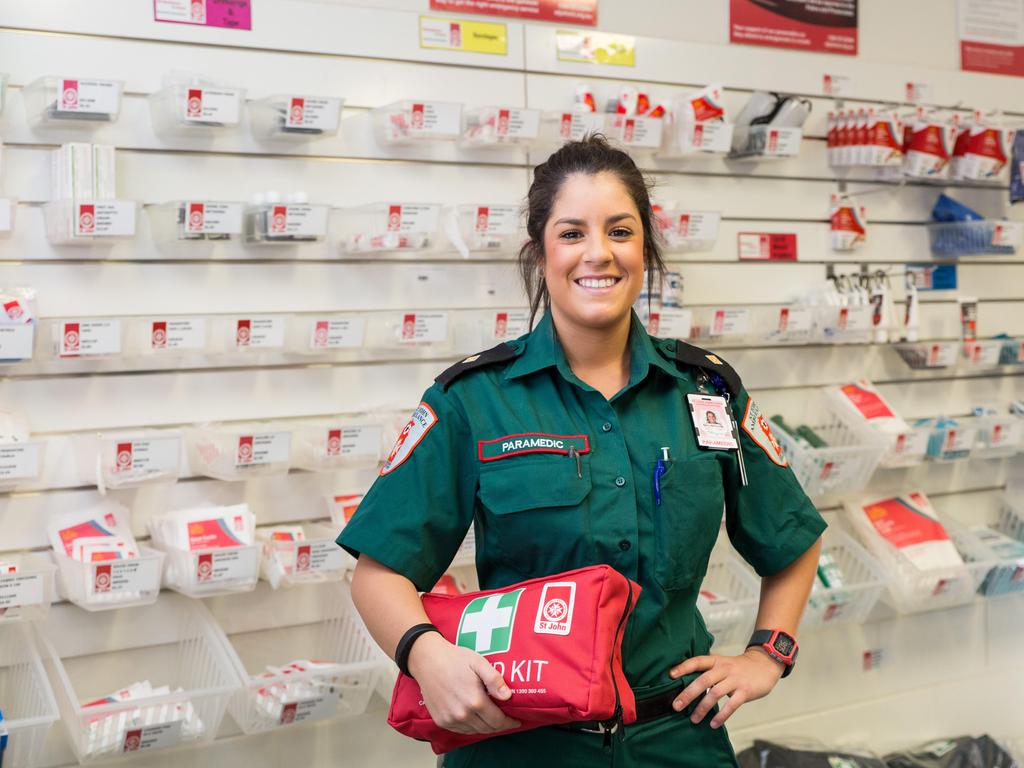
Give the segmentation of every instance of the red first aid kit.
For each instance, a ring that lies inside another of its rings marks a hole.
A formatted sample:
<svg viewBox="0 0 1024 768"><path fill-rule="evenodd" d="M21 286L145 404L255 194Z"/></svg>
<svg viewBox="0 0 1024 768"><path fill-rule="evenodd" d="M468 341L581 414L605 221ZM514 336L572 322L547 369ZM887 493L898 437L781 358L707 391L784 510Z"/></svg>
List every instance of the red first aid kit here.
<svg viewBox="0 0 1024 768"><path fill-rule="evenodd" d="M453 595L429 593L421 597L429 619L449 642L479 652L503 677L513 694L507 701L495 703L507 715L523 723L520 728L505 733L582 720L610 720L620 718L625 725L636 721L635 698L622 670L621 646L624 629L642 588L607 565L598 565L522 582L500 589ZM400 674L395 686L388 719L389 725L408 736L429 742L437 755L499 734L462 735L440 727L432 719L423 701L419 685L413 678Z"/></svg>

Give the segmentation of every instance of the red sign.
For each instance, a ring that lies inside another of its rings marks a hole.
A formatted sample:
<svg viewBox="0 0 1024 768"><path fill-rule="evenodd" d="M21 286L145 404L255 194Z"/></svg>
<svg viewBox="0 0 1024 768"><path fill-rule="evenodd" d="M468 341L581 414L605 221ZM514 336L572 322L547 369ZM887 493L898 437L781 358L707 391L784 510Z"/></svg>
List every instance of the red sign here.
<svg viewBox="0 0 1024 768"><path fill-rule="evenodd" d="M833 0L826 4L816 0L730 0L730 42L734 43L787 48L856 56L858 45L858 0Z"/></svg>
<svg viewBox="0 0 1024 768"><path fill-rule="evenodd" d="M597 26L597 0L431 0L430 5L431 10L463 13L470 13L545 21L593 26Z"/></svg>
<svg viewBox="0 0 1024 768"><path fill-rule="evenodd" d="M774 260L793 261L797 260L797 234L785 233L760 233L740 232L738 236L738 256L740 260Z"/></svg>
<svg viewBox="0 0 1024 768"><path fill-rule="evenodd" d="M961 63L961 70L1007 75L1024 76L1024 0L1003 0L997 3L990 0L959 0L958 5L958 14Z"/></svg>

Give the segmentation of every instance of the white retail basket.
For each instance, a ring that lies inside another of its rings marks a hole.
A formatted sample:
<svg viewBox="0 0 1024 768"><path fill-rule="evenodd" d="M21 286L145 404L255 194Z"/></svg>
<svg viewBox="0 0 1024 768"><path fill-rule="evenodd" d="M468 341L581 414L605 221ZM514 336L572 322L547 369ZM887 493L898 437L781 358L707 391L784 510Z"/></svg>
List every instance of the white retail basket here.
<svg viewBox="0 0 1024 768"><path fill-rule="evenodd" d="M250 120L254 135L264 139L276 140L307 141L337 135L340 126L343 99L293 94L278 94L250 102L249 107Z"/></svg>
<svg viewBox="0 0 1024 768"><path fill-rule="evenodd" d="M248 734L340 716L349 717L363 713L376 686L381 664L379 650L356 612L347 582L337 582L310 588L301 596L307 605L315 605L316 620L309 621L313 612L282 605L279 601L296 599L261 590L246 598L241 605L234 604L230 610L277 616L281 610L288 614L289 625L270 628L232 627L227 630L227 649L240 687L230 700L229 711L242 730ZM285 671L281 666L297 659L319 662L315 669ZM276 674L266 672L269 665L283 670ZM292 623L296 617L302 623Z"/></svg>
<svg viewBox="0 0 1024 768"><path fill-rule="evenodd" d="M510 147L529 148L537 142L540 130L541 114L539 110L513 107L498 107L478 107L465 109L462 114L462 134L459 141L460 145L469 148L493 148Z"/></svg>
<svg viewBox="0 0 1024 768"><path fill-rule="evenodd" d="M219 85L208 82L169 83L149 96L152 123L156 133L185 136L190 135L211 135L238 129L245 103L246 89Z"/></svg>
<svg viewBox="0 0 1024 768"><path fill-rule="evenodd" d="M265 423L228 424L209 424L186 430L185 439L189 464L193 472L217 479L230 481L247 479L251 477L287 473L291 459L291 430Z"/></svg>
<svg viewBox="0 0 1024 768"><path fill-rule="evenodd" d="M342 580L347 572L354 568L355 560L336 543L337 532L335 528L304 522L301 526L304 536L302 540L257 540L263 549L259 575L274 588Z"/></svg>
<svg viewBox="0 0 1024 768"><path fill-rule="evenodd" d="M886 588L887 580L880 564L855 540L836 526L831 526L823 533L823 552L831 556L841 574L842 586L818 589L811 594L800 626L804 629L815 629L845 623L861 623L865 621Z"/></svg>
<svg viewBox="0 0 1024 768"><path fill-rule="evenodd" d="M442 206L438 203L423 203L396 201L376 203L342 209L339 214L341 233L341 251L348 254L383 252L420 252L433 249L437 246Z"/></svg>
<svg viewBox="0 0 1024 768"><path fill-rule="evenodd" d="M98 126L117 121L121 108L123 81L49 76L38 78L23 88L26 116L32 125L40 127L73 127Z"/></svg>
<svg viewBox="0 0 1024 768"><path fill-rule="evenodd" d="M707 572L701 586L701 592L708 604L701 611L707 629L714 637L714 645L719 648L741 642L748 638L756 616L760 584L757 576L738 557L723 546L715 549L709 562Z"/></svg>
<svg viewBox="0 0 1024 768"><path fill-rule="evenodd" d="M1003 458L1012 456L1019 452L1024 444L1024 418L1009 413L994 415L983 415L975 418L976 431L975 443L971 456L977 458Z"/></svg>
<svg viewBox="0 0 1024 768"><path fill-rule="evenodd" d="M255 587L260 573L261 547L257 544L228 547L187 550L154 542L154 546L160 548L167 558L164 581L167 587L189 597L198 598L252 591Z"/></svg>
<svg viewBox="0 0 1024 768"><path fill-rule="evenodd" d="M173 430L133 430L135 431L100 433L77 436L74 441L77 467L81 482L95 485L102 490L134 487L150 483L172 483L179 479L182 449L180 432Z"/></svg>
<svg viewBox="0 0 1024 768"><path fill-rule="evenodd" d="M454 141L460 137L462 126L462 105L458 103L429 101L402 100L376 108L372 112L376 136L379 143L386 145L416 144L421 142Z"/></svg>
<svg viewBox="0 0 1024 768"><path fill-rule="evenodd" d="M15 565L16 571L8 574L5 567L0 566L0 625L14 622L40 620L45 618L55 597L55 576L57 568L44 554L0 554L0 562Z"/></svg>
<svg viewBox="0 0 1024 768"><path fill-rule="evenodd" d="M875 429L863 419L853 415L852 410L844 407L849 404L836 393L827 389L821 400L831 418L836 419L857 436L857 440L866 445L877 444L883 450L878 466L887 469L915 466L923 462L927 451L930 432L923 428L908 427L907 431L900 433L888 433Z"/></svg>
<svg viewBox="0 0 1024 768"><path fill-rule="evenodd" d="M166 594L153 606L86 615L72 609L54 610L47 621L36 625L43 640L44 661L74 753L81 765L144 753L163 752L176 746L209 742L216 736L229 698L238 686L225 645L227 641L202 604L177 595ZM127 701L108 696L145 679L155 688L166 685L170 692ZM96 704L103 697L115 700Z"/></svg>
<svg viewBox="0 0 1024 768"><path fill-rule="evenodd" d="M68 557L62 552L52 551L58 567L60 592L65 598L81 608L90 612L153 604L160 594L161 577L165 556L163 552L140 546L138 558L85 562Z"/></svg>
<svg viewBox="0 0 1024 768"><path fill-rule="evenodd" d="M246 204L240 201L195 200L179 200L146 206L153 241L162 244L189 245L207 245L218 242L240 241L243 233Z"/></svg>
<svg viewBox="0 0 1024 768"><path fill-rule="evenodd" d="M4 717L0 724L0 734L5 728L8 736L7 748L2 754L4 768L32 768L36 765L49 729L59 716L56 703L29 626L0 626L0 702Z"/></svg>
<svg viewBox="0 0 1024 768"><path fill-rule="evenodd" d="M484 203L451 206L444 209L443 226L447 238L458 252L466 256L472 253L515 253L526 239L519 206L514 204L495 204Z"/></svg>

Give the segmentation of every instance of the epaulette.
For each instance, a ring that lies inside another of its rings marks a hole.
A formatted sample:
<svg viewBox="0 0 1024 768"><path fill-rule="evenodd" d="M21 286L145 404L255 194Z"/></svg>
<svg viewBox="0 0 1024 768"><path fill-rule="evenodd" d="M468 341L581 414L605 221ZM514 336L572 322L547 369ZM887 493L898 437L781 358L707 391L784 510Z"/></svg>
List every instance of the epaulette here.
<svg viewBox="0 0 1024 768"><path fill-rule="evenodd" d="M730 365L715 354L681 340L676 340L675 357L678 362L705 370L713 377L716 375L721 377L733 397L738 397L742 387L742 383L739 375Z"/></svg>
<svg viewBox="0 0 1024 768"><path fill-rule="evenodd" d="M447 390L449 385L462 374L480 367L513 359L519 354L519 350L513 345L504 342L494 347L468 357L450 367L436 377L435 381L441 385L443 390Z"/></svg>

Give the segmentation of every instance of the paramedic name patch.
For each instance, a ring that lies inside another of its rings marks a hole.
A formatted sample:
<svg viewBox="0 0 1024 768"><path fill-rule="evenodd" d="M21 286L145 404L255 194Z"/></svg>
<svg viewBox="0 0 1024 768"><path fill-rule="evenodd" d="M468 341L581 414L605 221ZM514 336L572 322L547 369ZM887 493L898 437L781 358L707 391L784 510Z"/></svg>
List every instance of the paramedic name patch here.
<svg viewBox="0 0 1024 768"><path fill-rule="evenodd" d="M517 606L524 589L519 589L510 592L485 596L474 599L466 606L460 619L456 642L457 646L469 648L484 656L510 651Z"/></svg>
<svg viewBox="0 0 1024 768"><path fill-rule="evenodd" d="M576 582L553 582L544 585L539 605L534 628L535 634L547 634L567 636L570 632L574 608Z"/></svg>
<svg viewBox="0 0 1024 768"><path fill-rule="evenodd" d="M587 435L558 435L536 432L531 432L504 436L495 439L478 441L478 454L481 461L487 462L530 453L553 453L567 455L573 448L577 454L589 453L589 443Z"/></svg>
<svg viewBox="0 0 1024 768"><path fill-rule="evenodd" d="M752 398L749 398L741 427L748 435L765 453L776 465L783 467L788 467L788 461L783 454L782 448L770 429L769 423L766 417L760 410Z"/></svg>
<svg viewBox="0 0 1024 768"><path fill-rule="evenodd" d="M427 433L438 421L436 414L427 403L421 402L419 406L414 410L408 421L401 431L383 466L380 471L380 475L383 476L393 471L409 457L416 446L420 443Z"/></svg>

